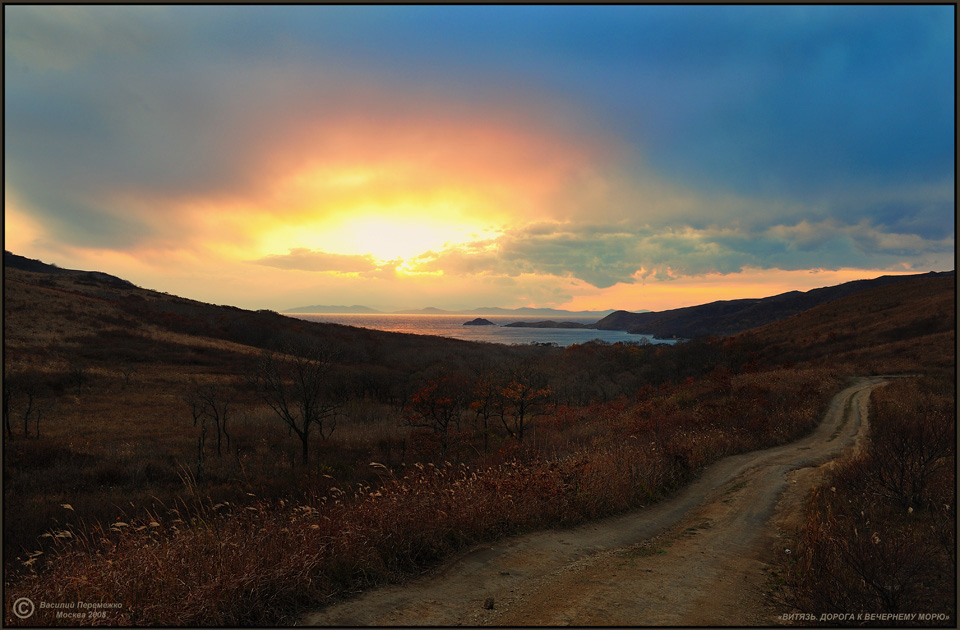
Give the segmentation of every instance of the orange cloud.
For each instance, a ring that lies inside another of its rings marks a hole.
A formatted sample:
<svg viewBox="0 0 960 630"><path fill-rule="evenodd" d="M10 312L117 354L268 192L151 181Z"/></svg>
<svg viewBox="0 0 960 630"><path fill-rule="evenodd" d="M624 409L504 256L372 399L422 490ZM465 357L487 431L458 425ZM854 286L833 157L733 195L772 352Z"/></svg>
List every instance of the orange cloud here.
<svg viewBox="0 0 960 630"><path fill-rule="evenodd" d="M551 217L571 179L591 165L606 150L595 141L573 138L572 132L534 125L522 125L488 113L461 110L446 114L439 103L435 109L409 114L323 112L314 118L286 121L273 139L255 138L266 145L250 147L251 166L245 169L258 175L244 190L179 193L173 191L114 190L105 195L106 204L148 223L153 243L145 246L166 245L208 250L237 260L281 255L292 249L320 250L332 254L370 256L383 260L413 257L431 249L493 237L504 229Z"/></svg>
<svg viewBox="0 0 960 630"><path fill-rule="evenodd" d="M917 273L913 270L898 271L845 268L834 270L809 269L801 270L762 269L751 267L737 273L721 274L717 273L632 284L621 283L600 291L585 284L574 289L575 297L558 308L573 310L594 310L608 308L637 311L643 309L657 311L709 303L714 301L747 298L763 298L795 290L802 291L885 275L899 275Z"/></svg>

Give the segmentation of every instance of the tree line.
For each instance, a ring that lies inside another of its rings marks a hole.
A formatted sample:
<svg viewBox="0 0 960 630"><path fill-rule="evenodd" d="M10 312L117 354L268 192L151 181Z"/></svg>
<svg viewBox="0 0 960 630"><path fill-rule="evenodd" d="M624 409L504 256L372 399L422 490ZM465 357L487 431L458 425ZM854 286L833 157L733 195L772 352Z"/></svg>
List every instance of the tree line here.
<svg viewBox="0 0 960 630"><path fill-rule="evenodd" d="M343 360L343 353L336 346L314 337L292 337L262 351L241 382L271 410L274 416L300 444L302 464L310 463L310 442L316 437L328 441L345 415L345 406L350 399L365 399L390 404L399 423L419 432L419 439L430 441L441 458L446 456L453 442L463 437L467 421L472 435L479 438L484 454L490 447L490 438L495 434L523 443L536 419L561 406L583 406L620 397L633 397L651 387L726 370L739 370L749 363L751 353L722 340L707 338L669 346L646 344L592 342L563 349L520 348L499 356L477 354L471 364L438 363L395 385L390 396L383 396L384 386L378 378L389 378L395 371L374 369L372 375ZM195 425L201 427L199 451L205 439L205 420L209 420L216 431L218 456L224 438L229 446L226 414L235 394L228 387L196 386L188 397Z"/></svg>

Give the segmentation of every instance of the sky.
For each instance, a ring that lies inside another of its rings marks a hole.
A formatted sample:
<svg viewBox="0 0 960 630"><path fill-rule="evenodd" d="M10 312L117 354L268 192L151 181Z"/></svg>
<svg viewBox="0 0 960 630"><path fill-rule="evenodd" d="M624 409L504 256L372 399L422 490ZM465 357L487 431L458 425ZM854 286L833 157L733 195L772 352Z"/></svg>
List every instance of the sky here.
<svg viewBox="0 0 960 630"><path fill-rule="evenodd" d="M150 288L212 303L281 310L306 305L364 305L385 310L409 308L548 307L574 310L661 310L725 299L761 297L883 275L948 270L955 267L955 8L951 6L259 6L6 6L4 10L4 238L7 251L64 267L104 271Z"/></svg>

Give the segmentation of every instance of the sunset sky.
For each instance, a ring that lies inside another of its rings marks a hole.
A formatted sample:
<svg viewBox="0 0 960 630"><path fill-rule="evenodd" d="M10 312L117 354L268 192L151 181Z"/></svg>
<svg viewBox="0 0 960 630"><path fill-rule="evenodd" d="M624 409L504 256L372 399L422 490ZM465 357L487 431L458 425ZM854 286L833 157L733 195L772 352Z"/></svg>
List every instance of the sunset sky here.
<svg viewBox="0 0 960 630"><path fill-rule="evenodd" d="M483 306L655 310L741 297L760 297L882 275L954 269L955 246L954 6L369 6L9 6L5 6L4 248L63 267L104 271L142 286L212 303L281 310L310 304L361 305L387 310L431 306L456 310Z"/></svg>

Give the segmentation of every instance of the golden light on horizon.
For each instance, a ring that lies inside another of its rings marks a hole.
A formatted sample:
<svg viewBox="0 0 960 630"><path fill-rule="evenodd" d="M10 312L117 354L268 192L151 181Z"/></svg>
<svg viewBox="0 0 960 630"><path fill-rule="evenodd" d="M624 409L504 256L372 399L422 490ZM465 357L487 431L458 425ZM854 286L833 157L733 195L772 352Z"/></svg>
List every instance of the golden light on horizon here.
<svg viewBox="0 0 960 630"><path fill-rule="evenodd" d="M374 160L364 163L353 160L305 166L274 182L271 191L255 204L268 211L258 216L251 230L259 256L282 255L291 249L303 249L331 254L370 257L381 263L397 263L401 268L406 260L450 246L495 237L512 218L501 201L487 191L496 187L492 181L479 177L472 181L451 164L440 165L412 154L405 160L392 159ZM526 191L514 190L511 197L525 198Z"/></svg>
<svg viewBox="0 0 960 630"><path fill-rule="evenodd" d="M401 259L406 260L432 250L437 250L450 245L477 240L481 231L485 233L489 231L485 226L471 226L456 222L440 221L434 218L419 217L397 218L386 216L368 215L341 225L339 230L334 231L333 236L348 244L359 254L369 254L382 261Z"/></svg>
<svg viewBox="0 0 960 630"><path fill-rule="evenodd" d="M645 176L640 164L605 171L617 148L605 140L582 143L555 130L525 127L463 114L438 121L415 116L357 120L335 116L298 130L290 144L245 152L250 162L241 186L178 193L128 186L105 189L96 200L103 214L141 228L115 249L123 256L104 256L96 246L69 251L77 267L98 268L123 276L131 269L138 283L220 301L272 307L324 302L368 303L381 308L460 305L543 306L573 310L662 310L726 299L764 297L794 289L805 290L885 273L845 268L829 272L744 267L739 273L702 273L702 269L731 268L763 251L790 252L795 245L840 239L840 246L875 243L886 248L920 248L924 239L881 234L866 220L848 227L827 220L775 223L760 232L735 223L725 228L695 228L684 222L708 207L715 217L757 214L769 204L743 197L715 199ZM17 198L16 191L7 191L8 242L27 253L42 247L51 232ZM746 235L764 241L753 247ZM669 214L677 223L662 227Z"/></svg>
<svg viewBox="0 0 960 630"><path fill-rule="evenodd" d="M381 206L363 207L347 212L330 212L311 217L297 217L290 221L280 219L262 233L259 249L265 254L279 254L295 248L321 251L332 254L369 256L381 262L403 261L450 246L493 237L500 231L496 225L470 217L461 216L453 207L442 203L432 206L410 202L387 208Z"/></svg>
<svg viewBox="0 0 960 630"><path fill-rule="evenodd" d="M897 271L877 269L843 268L834 270L808 269L799 270L765 269L746 267L739 272L730 274L712 273L663 281L657 280L635 283L619 283L606 289L598 290L578 283L573 289L574 297L557 308L573 310L602 310L615 305L619 309L631 311L642 310L660 311L709 303L714 301L769 297L796 290L803 291L886 275L909 275L917 272L911 270Z"/></svg>

